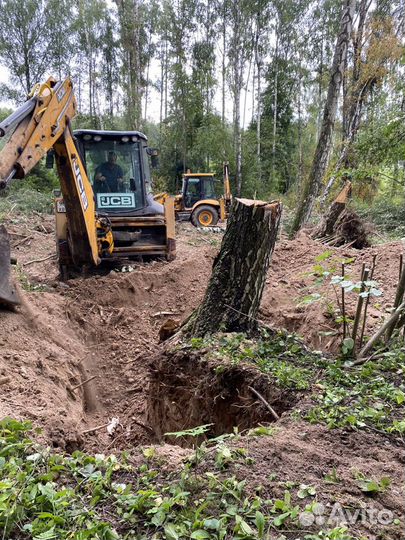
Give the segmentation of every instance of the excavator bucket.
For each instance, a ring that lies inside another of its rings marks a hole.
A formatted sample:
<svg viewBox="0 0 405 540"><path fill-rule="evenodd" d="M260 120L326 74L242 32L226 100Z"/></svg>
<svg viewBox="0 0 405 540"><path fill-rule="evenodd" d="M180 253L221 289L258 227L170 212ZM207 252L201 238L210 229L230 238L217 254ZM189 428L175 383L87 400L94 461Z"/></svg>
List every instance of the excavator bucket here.
<svg viewBox="0 0 405 540"><path fill-rule="evenodd" d="M19 299L16 291L10 284L10 248L9 237L5 227L0 224L0 307L5 307L9 308L19 304Z"/></svg>

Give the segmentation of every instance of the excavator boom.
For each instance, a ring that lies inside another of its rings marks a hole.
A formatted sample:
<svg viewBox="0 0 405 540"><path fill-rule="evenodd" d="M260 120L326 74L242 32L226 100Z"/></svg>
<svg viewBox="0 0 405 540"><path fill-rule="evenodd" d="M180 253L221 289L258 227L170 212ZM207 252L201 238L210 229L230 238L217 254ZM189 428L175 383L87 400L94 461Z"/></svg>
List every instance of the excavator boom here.
<svg viewBox="0 0 405 540"><path fill-rule="evenodd" d="M57 81L50 77L44 84L36 86L26 102L0 124L0 137L12 133L0 153L0 191L8 186L12 180L24 178L51 149L55 157L61 188L61 196L56 206L56 222L58 259L62 276L66 276L85 267L98 266L103 260L147 255L164 256L169 260L175 257L174 222L173 201L166 201L164 206L154 203L149 191L150 181L147 140L140 132L112 132L83 130L73 133L71 126L77 107L71 80ZM10 248L7 233L1 228L0 233L0 302L9 306L18 302L15 292L9 285L10 267Z"/></svg>

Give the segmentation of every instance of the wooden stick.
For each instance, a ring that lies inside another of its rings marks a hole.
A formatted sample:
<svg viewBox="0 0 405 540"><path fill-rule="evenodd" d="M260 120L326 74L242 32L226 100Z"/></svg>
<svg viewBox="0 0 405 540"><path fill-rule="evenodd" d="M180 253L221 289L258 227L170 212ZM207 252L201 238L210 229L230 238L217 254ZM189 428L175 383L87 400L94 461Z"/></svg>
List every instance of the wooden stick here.
<svg viewBox="0 0 405 540"><path fill-rule="evenodd" d="M355 342L357 335L358 329L360 322L361 315L364 298L360 294L365 291L365 282L368 278L370 270L367 268L365 268L365 263L363 263L363 267L361 279L361 287L357 305L355 317L353 325L352 338Z"/></svg>
<svg viewBox="0 0 405 540"><path fill-rule="evenodd" d="M346 321L345 300L345 291L344 287L341 287L342 292L341 290L342 302L341 300L342 306L343 327L343 337L345 340L346 336L347 323ZM343 279L345 276L345 263L341 263L341 275Z"/></svg>
<svg viewBox="0 0 405 540"><path fill-rule="evenodd" d="M401 269L401 274L398 283L394 303L394 308L396 308L402 303L404 295L405 289L405 268L404 265ZM389 341L395 329L396 324L397 320L396 319L394 324L394 322L389 323L386 329L386 342Z"/></svg>
<svg viewBox="0 0 405 540"><path fill-rule="evenodd" d="M150 317L157 317L166 316L175 315L179 315L179 312L165 311L160 311L150 315L152 316Z"/></svg>
<svg viewBox="0 0 405 540"><path fill-rule="evenodd" d="M56 254L54 253L46 257L39 259L32 260L22 264L24 265L22 266L27 266L33 264L43 262L52 258L56 258Z"/></svg>
<svg viewBox="0 0 405 540"><path fill-rule="evenodd" d="M380 328L371 338L368 342L359 353L358 358L363 358L378 340L385 332L390 325L394 325L394 328L399 317L405 308L405 302L403 302L391 315L383 324Z"/></svg>
<svg viewBox="0 0 405 540"><path fill-rule="evenodd" d="M362 327L360 336L359 345L361 347L362 347L367 317L367 313L370 300L370 296L367 296L364 311L364 315ZM372 267L371 269L370 276L370 280L372 280L374 275L375 268L377 255L373 255Z"/></svg>
<svg viewBox="0 0 405 540"><path fill-rule="evenodd" d="M97 376L98 375L93 375L79 384L71 388L72 392L73 391L83 386L90 381L96 378Z"/></svg>
<svg viewBox="0 0 405 540"><path fill-rule="evenodd" d="M91 428L82 432L82 436L83 435L95 432L107 427L111 423L109 422L106 423L102 425Z"/></svg>
<svg viewBox="0 0 405 540"><path fill-rule="evenodd" d="M277 421L281 418L279 416L271 406L259 392L252 387L250 386L247 387L260 399L260 400L265 405L272 415L275 420Z"/></svg>
<svg viewBox="0 0 405 540"><path fill-rule="evenodd" d="M14 249L24 243L28 240L30 240L34 238L31 236L25 236L24 238L20 240L15 244L12 247L12 249Z"/></svg>

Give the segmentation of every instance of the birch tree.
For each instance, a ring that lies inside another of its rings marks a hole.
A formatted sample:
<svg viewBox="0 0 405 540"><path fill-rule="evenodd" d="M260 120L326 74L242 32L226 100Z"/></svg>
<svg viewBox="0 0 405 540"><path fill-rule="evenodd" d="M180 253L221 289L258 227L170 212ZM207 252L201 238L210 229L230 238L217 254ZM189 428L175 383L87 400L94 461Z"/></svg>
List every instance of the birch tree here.
<svg viewBox="0 0 405 540"><path fill-rule="evenodd" d="M308 180L304 188L304 192L302 198L299 203L292 229L293 234L297 232L308 220L312 212L316 199L319 194L324 176L328 165L332 146L332 139L334 128L339 95L341 88L349 41L352 29L355 4L355 0L345 0L341 17L340 28L336 43L329 83L327 97L324 108L322 125L314 158Z"/></svg>

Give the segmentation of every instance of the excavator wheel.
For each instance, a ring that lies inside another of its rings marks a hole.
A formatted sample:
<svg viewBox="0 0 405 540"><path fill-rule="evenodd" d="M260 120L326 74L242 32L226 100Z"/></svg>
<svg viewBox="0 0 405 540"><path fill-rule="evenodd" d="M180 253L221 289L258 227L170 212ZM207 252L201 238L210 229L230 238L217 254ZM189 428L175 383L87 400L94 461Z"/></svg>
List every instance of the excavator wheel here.
<svg viewBox="0 0 405 540"><path fill-rule="evenodd" d="M12 308L12 307L20 304L16 290L10 285L10 248L9 237L5 227L1 224L0 229L0 307Z"/></svg>
<svg viewBox="0 0 405 540"><path fill-rule="evenodd" d="M202 205L197 207L194 211L191 216L191 221L194 226L199 227L209 227L214 226L217 224L219 217L218 212L216 208L210 205Z"/></svg>

